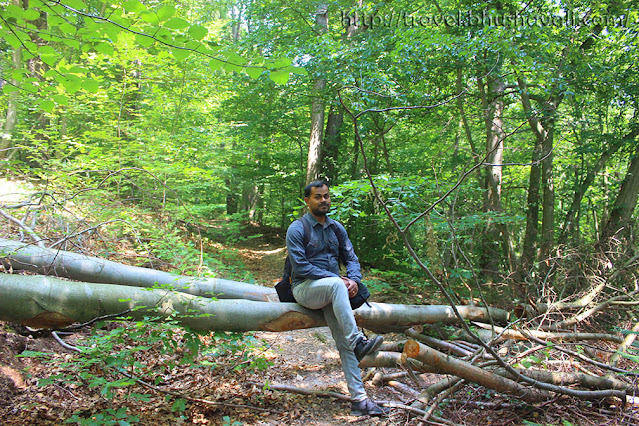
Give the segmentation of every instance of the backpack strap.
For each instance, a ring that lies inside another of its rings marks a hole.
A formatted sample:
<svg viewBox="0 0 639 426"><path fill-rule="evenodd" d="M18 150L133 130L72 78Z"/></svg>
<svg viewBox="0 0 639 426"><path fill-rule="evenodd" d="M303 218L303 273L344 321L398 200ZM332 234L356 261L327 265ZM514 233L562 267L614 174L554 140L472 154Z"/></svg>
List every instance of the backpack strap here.
<svg viewBox="0 0 639 426"><path fill-rule="evenodd" d="M303 238L303 243L305 248L305 250L308 245L310 241L311 228L309 223L305 216L303 216L299 219L302 223L304 231Z"/></svg>
<svg viewBox="0 0 639 426"><path fill-rule="evenodd" d="M333 232L338 240L338 262L339 262L343 265L345 265L343 253L344 245L343 235L336 229L338 225L334 225L334 227L331 227Z"/></svg>

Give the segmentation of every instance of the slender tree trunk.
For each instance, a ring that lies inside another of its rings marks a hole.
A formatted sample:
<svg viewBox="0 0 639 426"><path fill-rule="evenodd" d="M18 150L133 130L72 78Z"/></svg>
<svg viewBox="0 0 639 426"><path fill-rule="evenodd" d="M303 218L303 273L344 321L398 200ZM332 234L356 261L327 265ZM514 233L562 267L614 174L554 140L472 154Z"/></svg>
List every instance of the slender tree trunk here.
<svg viewBox="0 0 639 426"><path fill-rule="evenodd" d="M563 244L567 242L574 232L576 228L576 224L578 213L581 208L581 203L587 191L590 187L601 170L612 156L623 146L624 142L633 141L639 134L639 128L636 128L619 140L612 143L608 149L603 152L595 164L575 190L571 205L566 215L559 240L559 243Z"/></svg>
<svg viewBox="0 0 639 426"><path fill-rule="evenodd" d="M505 105L503 98L505 86L501 78L491 78L487 85L487 92L483 81L480 77L478 80L484 113L484 120L486 135L486 144L487 162L484 185L485 193L484 212L502 212L501 201L503 154L503 142L505 135L503 128L503 116ZM503 240L503 251L506 258L510 259L509 239L508 232L490 219L485 228L482 246L482 253L480 262L482 270L489 275L493 275L500 271L499 261L500 257L500 240Z"/></svg>
<svg viewBox="0 0 639 426"><path fill-rule="evenodd" d="M327 120L325 135L324 140L323 158L321 162L323 166L323 173L326 180L334 184L337 180L337 172L339 168L339 145L341 141L341 129L343 122L344 113L342 108L338 106L331 106Z"/></svg>
<svg viewBox="0 0 639 426"><path fill-rule="evenodd" d="M543 157L544 142L548 137L548 132L533 110L529 95L527 84L523 77L518 77L518 84L523 108L526 115L530 127L535 137L535 142L532 155L532 164L530 169L528 193L527 195L526 228L520 264L519 263L517 274L518 279L523 282L523 278L527 277L532 266L535 262L537 258L536 253L536 245L538 236L540 195L542 171L542 167L540 163ZM523 296L529 291L529 288L520 289Z"/></svg>
<svg viewBox="0 0 639 426"><path fill-rule="evenodd" d="M633 214L637 204L639 192L639 147L637 147L630 159L628 168L626 174L616 198L610 210L610 216L606 223L601 226L602 231L600 243L608 253L614 251L615 241L622 241L631 234L631 227L634 223Z"/></svg>
<svg viewBox="0 0 639 426"><path fill-rule="evenodd" d="M555 198L553 170L554 158L553 150L554 138L554 118L550 118L544 122L544 126L547 130L546 136L542 142L542 169L541 173L542 195L542 224L540 246L540 259L544 260L550 257L554 246ZM554 114L554 105L551 114Z"/></svg>
<svg viewBox="0 0 639 426"><path fill-rule="evenodd" d="M315 96L311 105L311 125L307 165L306 183L319 179L321 169L322 147L325 110L325 104L322 93L325 89L327 84L326 79L319 77L315 79L313 89ZM322 4L317 7L316 14L316 27L320 33L325 33L328 29L328 5Z"/></svg>
<svg viewBox="0 0 639 426"><path fill-rule="evenodd" d="M527 276L529 271L536 259L536 254L539 220L540 183L541 177L541 167L539 163L541 156L542 147L540 138L536 136L531 160L532 164L530 168L528 189L526 205L526 226L521 258L520 267L523 276Z"/></svg>
<svg viewBox="0 0 639 426"><path fill-rule="evenodd" d="M19 95L19 89L9 94L8 99L6 117L0 138L0 159L12 157L12 151L9 150L12 147L11 138L17 122L17 114ZM18 69L22 66L21 55L21 47L17 47L12 54L12 60L14 69ZM19 87L19 82L12 78L9 83L15 87ZM14 1L15 4L19 4L19 1Z"/></svg>

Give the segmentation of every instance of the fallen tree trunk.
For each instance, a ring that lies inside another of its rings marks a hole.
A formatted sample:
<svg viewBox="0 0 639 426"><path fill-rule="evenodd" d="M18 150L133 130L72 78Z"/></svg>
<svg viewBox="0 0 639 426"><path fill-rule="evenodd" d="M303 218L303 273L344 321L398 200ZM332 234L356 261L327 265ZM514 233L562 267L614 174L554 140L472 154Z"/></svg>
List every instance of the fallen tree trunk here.
<svg viewBox="0 0 639 426"><path fill-rule="evenodd" d="M295 303L270 303L236 299L214 300L163 289L148 289L109 284L100 284L68 281L51 277L10 274L0 274L0 319L21 323L36 328L59 328L75 322L85 322L99 316L118 313L141 306L147 309L134 310L129 314L135 319L140 319L152 312L164 317L174 314L180 314L177 319L193 329L227 331L282 331L322 326L326 325L321 311L309 310ZM416 306L371 303L371 307L364 305L354 312L360 326L375 330L384 329L387 323L407 328L414 324L457 321L449 306L428 305ZM473 314L485 316L486 312L470 307L459 307L461 311L472 315L467 319L473 319Z"/></svg>
<svg viewBox="0 0 639 426"><path fill-rule="evenodd" d="M600 400L610 397L617 397L625 401L626 394L625 390L610 389L602 390L581 390L564 387L536 380L531 377L519 377L518 380L533 381L536 388L526 387L515 381L498 375L466 362L440 352L414 340L408 340L405 345L403 353L408 357L416 359L434 368L441 374L452 374L463 379L500 392L516 396L527 402L536 402L547 399L552 395L548 391L558 392L564 394L587 400Z"/></svg>
<svg viewBox="0 0 639 426"><path fill-rule="evenodd" d="M517 340L530 340L530 336L540 339L551 341L576 342L585 341L611 341L617 343L622 343L624 339L620 336L603 333L579 333L557 332L549 332L534 330L522 330L506 329L501 327L488 325L489 324L474 323L479 327L481 327L486 330L493 330L499 337L499 341L510 339Z"/></svg>
<svg viewBox="0 0 639 426"><path fill-rule="evenodd" d="M121 264L103 259L65 251L47 249L10 240L0 239L0 262L6 269L27 270L45 275L63 277L85 282L115 284L138 287L154 288L170 285L177 291L197 296L222 298L223 299L242 299L260 301L279 301L273 288L217 278L201 278L178 275L151 269Z"/></svg>
<svg viewBox="0 0 639 426"><path fill-rule="evenodd" d="M596 376L583 373L567 372L547 371L528 369L515 369L520 373L536 380L556 385L562 386L579 385L591 389L612 389L623 390L634 395L637 391L637 386L630 383L624 382L614 377ZM513 378L513 376L503 368L498 368L492 373L505 377Z"/></svg>
<svg viewBox="0 0 639 426"><path fill-rule="evenodd" d="M439 374L452 374L456 376L494 390L516 396L527 402L537 402L549 399L549 393L526 387L510 379L493 374L469 363L454 358L413 340L409 340L405 345L404 349L404 353L407 357L416 359L434 368Z"/></svg>

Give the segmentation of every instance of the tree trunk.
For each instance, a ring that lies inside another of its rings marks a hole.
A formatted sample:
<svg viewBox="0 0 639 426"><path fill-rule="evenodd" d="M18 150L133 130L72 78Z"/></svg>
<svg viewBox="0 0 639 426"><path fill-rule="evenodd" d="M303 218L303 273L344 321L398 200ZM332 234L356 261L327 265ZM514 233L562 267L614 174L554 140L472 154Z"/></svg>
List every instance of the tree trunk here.
<svg viewBox="0 0 639 426"><path fill-rule="evenodd" d="M514 381L491 373L469 363L460 360L433 349L416 341L412 340L407 342L404 349L404 353L407 357L416 359L429 366L434 367L439 374L452 374L471 382L479 384L487 388L516 396L527 402L537 402L549 399L550 394L526 387Z"/></svg>
<svg viewBox="0 0 639 426"><path fill-rule="evenodd" d="M505 86L501 78L491 78L487 85L487 93L484 87L483 80L479 77L478 81L484 113L484 120L486 135L486 146L487 162L484 186L485 191L484 212L502 212L501 201L503 154L503 141L505 134L503 127L503 116L505 105L503 98ZM489 219L484 232L480 262L481 268L488 276L495 275L500 269L499 263L500 255L499 244L502 239L504 243L503 252L506 258L510 260L509 237L507 230Z"/></svg>
<svg viewBox="0 0 639 426"><path fill-rule="evenodd" d="M313 87L315 94L311 106L311 125L307 165L306 183L309 183L319 178L321 169L322 148L325 110L325 105L322 93L326 87L327 81L323 78L319 77L315 79ZM316 16L316 28L321 33L328 31L328 5L322 4L317 7Z"/></svg>
<svg viewBox="0 0 639 426"><path fill-rule="evenodd" d="M615 245L615 241L623 240L626 236L630 235L630 227L633 223L633 214L636 207L639 193L639 146L632 155L626 174L616 198L611 208L610 215L606 223L602 227L602 234L600 240L600 244L604 247L606 252L611 251Z"/></svg>
<svg viewBox="0 0 639 426"><path fill-rule="evenodd" d="M45 249L10 240L0 239L0 264L4 265L5 269L26 270L48 275L61 276L76 280L97 283L106 283L149 288L165 286L172 286L175 290L197 296L209 297L213 296L224 299L243 299L259 301L279 301L274 289L240 282L214 278L203 278L183 276L156 270L122 264L95 257L57 250Z"/></svg>
<svg viewBox="0 0 639 426"><path fill-rule="evenodd" d="M344 113L341 107L331 106L327 120L322 157L321 163L323 167L323 173L326 181L335 184L337 180L337 175L339 167L339 145L341 141L341 129L343 122Z"/></svg>
<svg viewBox="0 0 639 426"><path fill-rule="evenodd" d="M126 315L140 320L151 312L163 317L179 314L176 319L185 325L198 330L240 331L280 331L325 326L321 310L308 310L295 303L273 303L244 300L213 300L165 289L146 289L120 285L73 282L50 277L10 274L2 273L0 277L0 320L12 321L36 328L60 328L75 322L85 322L103 315L118 314L131 309ZM406 328L418 324L441 322L451 323L458 321L449 306L411 306L371 303L371 307L364 305L355 311L355 317L359 325L374 330L382 330L401 327ZM460 306L459 310L468 320L487 321L488 311L476 307ZM507 320L508 312L491 309L492 318L500 318L502 322Z"/></svg>
<svg viewBox="0 0 639 426"><path fill-rule="evenodd" d="M240 331L280 331L323 326L324 322L321 311L312 311L292 303L270 303L242 300L213 300L162 289L149 289L118 285L74 282L49 277L7 274L0 274L0 320L16 322L35 328L59 328L74 323L86 322L96 317L121 313L131 309L126 315L138 320L153 314L162 317L175 316L180 323L196 330Z"/></svg>
<svg viewBox="0 0 639 426"><path fill-rule="evenodd" d="M554 132L554 118L548 118L543 126L547 129L546 136L542 142L542 169L541 173L542 199L542 225L540 245L540 260L545 260L550 257L554 244L554 220L555 200L553 170L554 155L553 154ZM552 108L551 114L554 114L555 106L551 104Z"/></svg>
<svg viewBox="0 0 639 426"><path fill-rule="evenodd" d="M580 209L583 198L602 168L606 165L609 159L622 147L625 142L632 142L639 134L639 128L636 128L622 138L612 143L609 148L605 150L583 180L578 186L575 191L571 205L564 221L564 225L559 240L560 244L566 243L576 229L576 225L577 215Z"/></svg>
<svg viewBox="0 0 639 426"><path fill-rule="evenodd" d="M13 155L10 152L10 148L12 147L11 138L14 129L17 122L17 114L19 95L20 91L17 90L9 94L8 99L6 117L0 138L0 159L5 158L9 158ZM21 56L21 47L17 47L12 54L13 67L17 70L22 66ZM16 79L12 78L9 83L18 88L20 83Z"/></svg>

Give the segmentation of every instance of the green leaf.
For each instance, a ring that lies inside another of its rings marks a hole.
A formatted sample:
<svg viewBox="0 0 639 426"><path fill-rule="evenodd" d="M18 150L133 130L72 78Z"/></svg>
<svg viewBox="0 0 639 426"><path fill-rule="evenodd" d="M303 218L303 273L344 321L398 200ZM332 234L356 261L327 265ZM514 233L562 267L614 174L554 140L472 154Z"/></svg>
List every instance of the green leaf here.
<svg viewBox="0 0 639 426"><path fill-rule="evenodd" d="M66 34L73 35L76 33L76 27L66 22L65 22L61 24L60 24L58 28L64 33Z"/></svg>
<svg viewBox="0 0 639 426"><path fill-rule="evenodd" d="M174 55L176 59L180 60L180 61L185 59L191 54L190 50L175 48L172 49L172 54Z"/></svg>
<svg viewBox="0 0 639 426"><path fill-rule="evenodd" d="M175 14L175 9L173 6L169 5L164 5L166 6L162 6L157 12L157 15L160 21L165 21L170 18Z"/></svg>
<svg viewBox="0 0 639 426"><path fill-rule="evenodd" d="M6 94L12 93L20 90L19 89L19 88L13 85L9 84L4 84L3 87L3 92Z"/></svg>
<svg viewBox="0 0 639 426"><path fill-rule="evenodd" d="M170 44L171 43L173 42L173 37L171 31L165 28L159 28L155 33L155 37L158 39Z"/></svg>
<svg viewBox="0 0 639 426"><path fill-rule="evenodd" d="M221 69L223 65L224 67L224 62L221 61L217 59L211 59L209 63L209 66L211 70L215 71Z"/></svg>
<svg viewBox="0 0 639 426"><path fill-rule="evenodd" d="M83 1L81 0L65 0L65 2L64 2L66 6L69 6L75 9L80 10L86 9L87 7Z"/></svg>
<svg viewBox="0 0 639 426"><path fill-rule="evenodd" d="M10 15L5 18L3 15L3 18L7 19L9 22L14 21L18 18L22 18L24 15L25 10L20 7L13 4L7 4L4 8L5 14Z"/></svg>
<svg viewBox="0 0 639 426"><path fill-rule="evenodd" d="M69 100L67 96L61 94L57 94L52 96L53 100L59 105L64 105L64 106L68 105L68 102Z"/></svg>
<svg viewBox="0 0 639 426"><path fill-rule="evenodd" d="M274 68L281 68L290 66L292 64L292 60L288 58L284 57L285 58L279 58L274 61Z"/></svg>
<svg viewBox="0 0 639 426"><path fill-rule="evenodd" d="M90 93L96 93L99 89L99 83L95 80L91 78L84 78L82 84L82 88L86 91Z"/></svg>
<svg viewBox="0 0 639 426"><path fill-rule="evenodd" d="M54 48L48 45L43 45L38 48L38 53L43 54L50 54L57 55L58 53Z"/></svg>
<svg viewBox="0 0 639 426"><path fill-rule="evenodd" d="M190 24L185 20L181 18L172 18L168 20L168 21L164 23L164 27L172 29L182 29L190 26Z"/></svg>
<svg viewBox="0 0 639 426"><path fill-rule="evenodd" d="M46 54L44 55L40 55L40 59L46 64L50 66L54 66L59 57L59 55L56 55Z"/></svg>
<svg viewBox="0 0 639 426"><path fill-rule="evenodd" d="M80 43L77 41L78 40L65 38L61 40L63 44L75 49L79 49L80 47Z"/></svg>
<svg viewBox="0 0 639 426"><path fill-rule="evenodd" d="M308 74L307 70L305 68L301 67L293 66L289 66L284 69L295 74L307 76Z"/></svg>
<svg viewBox="0 0 639 426"><path fill-rule="evenodd" d="M6 33L5 35L4 33L5 40L9 45L15 49L21 47L21 43L20 41L14 34L10 33Z"/></svg>
<svg viewBox="0 0 639 426"><path fill-rule="evenodd" d="M52 111L55 106L55 102L49 99L44 99L40 101L40 105L39 105L41 109L49 113Z"/></svg>
<svg viewBox="0 0 639 426"><path fill-rule="evenodd" d="M208 29L200 25L193 25L189 28L188 32L191 37L196 40L202 40L208 33Z"/></svg>
<svg viewBox="0 0 639 426"><path fill-rule="evenodd" d="M282 70L278 71L272 71L269 76L269 78L277 84L285 84L288 82L289 78L289 72L285 70Z"/></svg>
<svg viewBox="0 0 639 426"><path fill-rule="evenodd" d="M23 83L21 87L22 90L31 93L37 93L38 91L38 87L32 83L30 82L26 82L28 83Z"/></svg>
<svg viewBox="0 0 639 426"><path fill-rule="evenodd" d="M28 9L24 11L23 15L24 19L31 21L37 20L40 16L40 12L38 10L32 9Z"/></svg>
<svg viewBox="0 0 639 426"><path fill-rule="evenodd" d="M70 94L74 94L75 93L81 88L82 84L80 79L68 79L67 81L63 83L63 84L65 88Z"/></svg>
<svg viewBox="0 0 639 426"><path fill-rule="evenodd" d="M242 71L242 66L237 65L233 63L225 63L223 67L224 70L231 72L238 72L238 73Z"/></svg>
<svg viewBox="0 0 639 426"><path fill-rule="evenodd" d="M156 14L150 11L147 10L140 13L140 15L141 19L146 22L153 25L159 25L160 21L160 20Z"/></svg>
<svg viewBox="0 0 639 426"><path fill-rule="evenodd" d="M258 67L246 67L245 66L244 71L247 75L253 79L257 79L262 73L265 69Z"/></svg>
<svg viewBox="0 0 639 426"><path fill-rule="evenodd" d="M11 78L19 82L23 80L24 76L23 71L19 69L18 69L11 71Z"/></svg>
<svg viewBox="0 0 639 426"><path fill-rule="evenodd" d="M150 37L144 36L136 33L135 37L135 41L141 46L146 48L151 46L154 44L155 40L154 40Z"/></svg>
<svg viewBox="0 0 639 426"><path fill-rule="evenodd" d="M94 45L94 49L97 51L106 55L113 55L114 50L112 45L108 43L103 42L99 42Z"/></svg>
<svg viewBox="0 0 639 426"><path fill-rule="evenodd" d="M124 8L127 12L134 13L142 12L147 10L146 6L143 4L138 0L127 0L123 5Z"/></svg>

